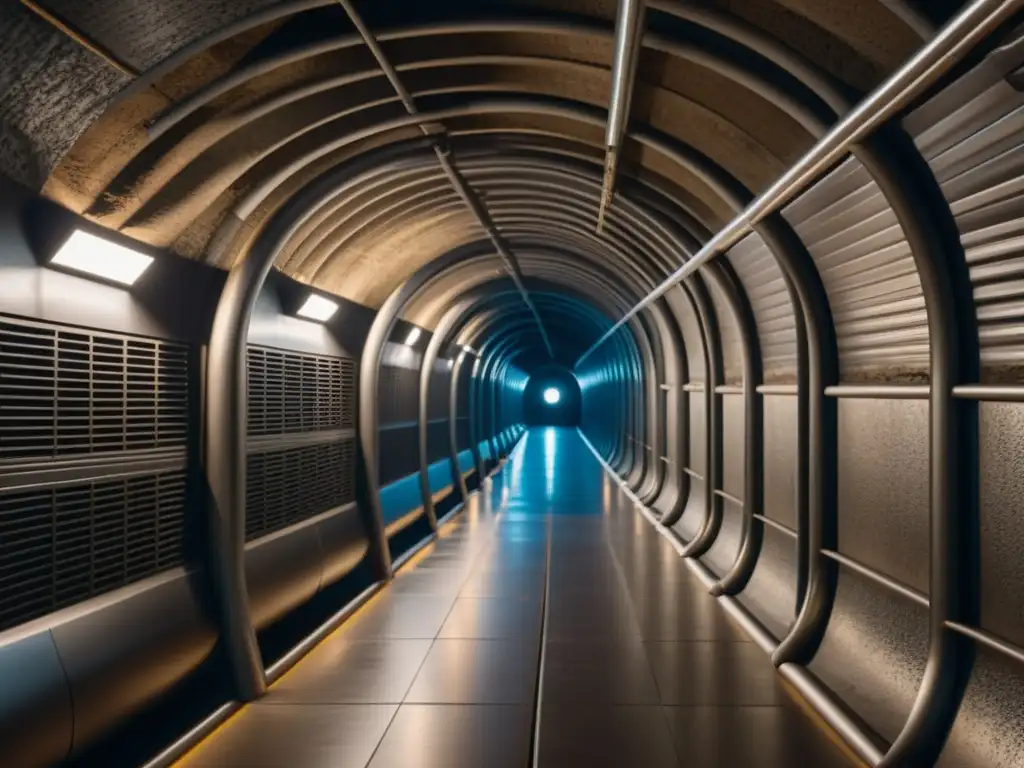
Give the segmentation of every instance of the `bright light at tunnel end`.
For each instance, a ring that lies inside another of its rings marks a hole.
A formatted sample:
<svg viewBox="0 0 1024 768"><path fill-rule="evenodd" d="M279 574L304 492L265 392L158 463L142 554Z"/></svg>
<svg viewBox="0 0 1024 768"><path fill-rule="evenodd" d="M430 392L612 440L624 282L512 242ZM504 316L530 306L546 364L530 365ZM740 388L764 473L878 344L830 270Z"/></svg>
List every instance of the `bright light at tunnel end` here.
<svg viewBox="0 0 1024 768"><path fill-rule="evenodd" d="M561 393L557 388L549 387L544 390L543 395L544 402L549 405L555 405L561 400Z"/></svg>

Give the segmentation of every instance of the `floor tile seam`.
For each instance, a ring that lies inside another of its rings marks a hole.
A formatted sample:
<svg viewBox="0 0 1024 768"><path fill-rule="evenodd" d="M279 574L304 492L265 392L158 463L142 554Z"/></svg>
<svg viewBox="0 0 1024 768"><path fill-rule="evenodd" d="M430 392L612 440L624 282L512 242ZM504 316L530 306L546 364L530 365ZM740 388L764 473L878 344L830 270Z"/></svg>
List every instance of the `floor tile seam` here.
<svg viewBox="0 0 1024 768"><path fill-rule="evenodd" d="M363 764L363 768L368 768L372 763L381 745L384 741L394 722L401 707L400 703L399 705L387 705L395 707L389 718L387 725L382 731L371 753Z"/></svg>
<svg viewBox="0 0 1024 768"><path fill-rule="evenodd" d="M664 708L665 698L663 691L646 646L643 641L643 628L640 622L637 607L621 564L609 538L606 524L605 529L604 541L611 557L619 580L620 586L626 593L629 610L641 634L641 641L640 645L647 670L653 682L659 701L659 714L666 734L671 745L676 764L680 766L684 765L683 758L673 734L668 715ZM618 514L617 508L612 514Z"/></svg>
<svg viewBox="0 0 1024 768"><path fill-rule="evenodd" d="M553 523L551 514L545 513L545 541L544 582L542 594L541 619L538 634L538 650L536 674L534 680L533 697L528 745L530 767L535 768L539 767L540 751L540 734L542 718L544 679L546 664L547 636L550 609L551 565L553 555L554 541L552 530Z"/></svg>
<svg viewBox="0 0 1024 768"><path fill-rule="evenodd" d="M451 615L462 589L464 589L472 574L472 569L464 576L452 601L431 642L419 665L403 695L403 700L401 706L405 704L419 676L422 672L426 662L437 643L440 633ZM493 540L498 529L498 523L505 510L504 505L494 517L493 523L486 532L488 538ZM484 549L482 545L480 550L473 557L473 566L483 554Z"/></svg>
<svg viewBox="0 0 1024 768"><path fill-rule="evenodd" d="M468 575L459 586L459 592L453 597L448 611L439 626L437 631L432 639L415 672L411 677L408 685L402 697L402 701L396 705L387 726L383 731L373 751L365 763L363 768L368 768L372 763L395 721L398 714L405 705L415 683L421 673L428 658L436 643L437 637L452 611L458 594L465 585ZM480 551L474 554L474 563L480 555ZM494 528L487 532L492 536Z"/></svg>

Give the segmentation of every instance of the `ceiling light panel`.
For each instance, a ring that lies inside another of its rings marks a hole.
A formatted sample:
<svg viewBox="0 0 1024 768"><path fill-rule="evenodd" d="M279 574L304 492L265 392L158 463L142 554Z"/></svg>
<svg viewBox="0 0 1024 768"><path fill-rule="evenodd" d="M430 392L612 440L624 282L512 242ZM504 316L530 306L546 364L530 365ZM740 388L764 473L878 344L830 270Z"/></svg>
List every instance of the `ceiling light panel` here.
<svg viewBox="0 0 1024 768"><path fill-rule="evenodd" d="M85 231L78 229L73 232L51 260L50 264L124 285L132 285L153 262L153 257Z"/></svg>

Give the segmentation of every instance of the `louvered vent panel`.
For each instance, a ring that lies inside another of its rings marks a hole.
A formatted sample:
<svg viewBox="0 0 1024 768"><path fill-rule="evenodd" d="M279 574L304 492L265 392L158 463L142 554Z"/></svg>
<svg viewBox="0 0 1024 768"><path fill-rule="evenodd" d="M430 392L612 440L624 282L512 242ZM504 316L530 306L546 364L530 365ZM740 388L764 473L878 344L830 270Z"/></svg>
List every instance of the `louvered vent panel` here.
<svg viewBox="0 0 1024 768"><path fill-rule="evenodd" d="M0 493L0 631L177 566L183 563L183 536L186 489L186 473L179 471L122 479L97 481L51 489Z"/></svg>
<svg viewBox="0 0 1024 768"><path fill-rule="evenodd" d="M705 381L705 364L703 355L704 343L699 319L688 292L682 289L677 292L669 292L666 296L668 302L672 307L679 323L684 342L685 352L687 357L688 381L696 383Z"/></svg>
<svg viewBox="0 0 1024 768"><path fill-rule="evenodd" d="M0 460L53 457L154 448L184 447L187 437L189 410L188 384L189 358L187 346L170 342L73 329L0 317Z"/></svg>
<svg viewBox="0 0 1024 768"><path fill-rule="evenodd" d="M354 429L356 420L355 408L356 396L356 376L355 361L350 358L341 358L340 380L342 396L341 405L341 429Z"/></svg>
<svg viewBox="0 0 1024 768"><path fill-rule="evenodd" d="M841 379L846 382L869 381L922 381L927 375L929 363L928 327L922 288L911 251L894 213L877 184L859 161L852 157L785 208L784 214L808 249L822 277L834 319L840 355Z"/></svg>
<svg viewBox="0 0 1024 768"><path fill-rule="evenodd" d="M354 393L355 377L354 360L343 358L295 353L250 345L248 349L248 432L250 436L260 436L350 428L354 425Z"/></svg>
<svg viewBox="0 0 1024 768"><path fill-rule="evenodd" d="M355 447L353 439L340 442L271 452L250 454L248 458L247 485L246 539L251 541L350 502L355 499Z"/></svg>
<svg viewBox="0 0 1024 768"><path fill-rule="evenodd" d="M724 383L734 385L743 383L743 359L742 354L743 344L735 314L732 310L725 293L718 288L716 281L708 279L707 283L712 304L717 318L720 337L723 362Z"/></svg>
<svg viewBox="0 0 1024 768"><path fill-rule="evenodd" d="M919 148L928 160L954 213L970 270L979 327L984 382L1019 384L1024 378L1024 94L1009 84L996 69L982 69L958 82L919 109L910 121Z"/></svg>
<svg viewBox="0 0 1024 768"><path fill-rule="evenodd" d="M781 268L773 255L758 235L750 234L730 250L728 258L742 284L752 307L759 339L766 383L795 383L797 370L796 327L793 307Z"/></svg>

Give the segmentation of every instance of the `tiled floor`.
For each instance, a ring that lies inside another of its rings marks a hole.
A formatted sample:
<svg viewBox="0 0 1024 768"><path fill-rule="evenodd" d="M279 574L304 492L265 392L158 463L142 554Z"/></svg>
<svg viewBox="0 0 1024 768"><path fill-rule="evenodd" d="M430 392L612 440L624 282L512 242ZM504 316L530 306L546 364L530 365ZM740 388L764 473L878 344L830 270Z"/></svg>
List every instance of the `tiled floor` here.
<svg viewBox="0 0 1024 768"><path fill-rule="evenodd" d="M757 768L797 765L845 766L844 758L785 695L765 654L734 626L668 544L629 505L573 430L533 430L486 494L477 494L424 556L415 558L384 590L275 685L263 700L248 707L185 758L188 766L269 766L383 768L523 768L535 764L546 768L621 766L708 768L721 765Z"/></svg>

